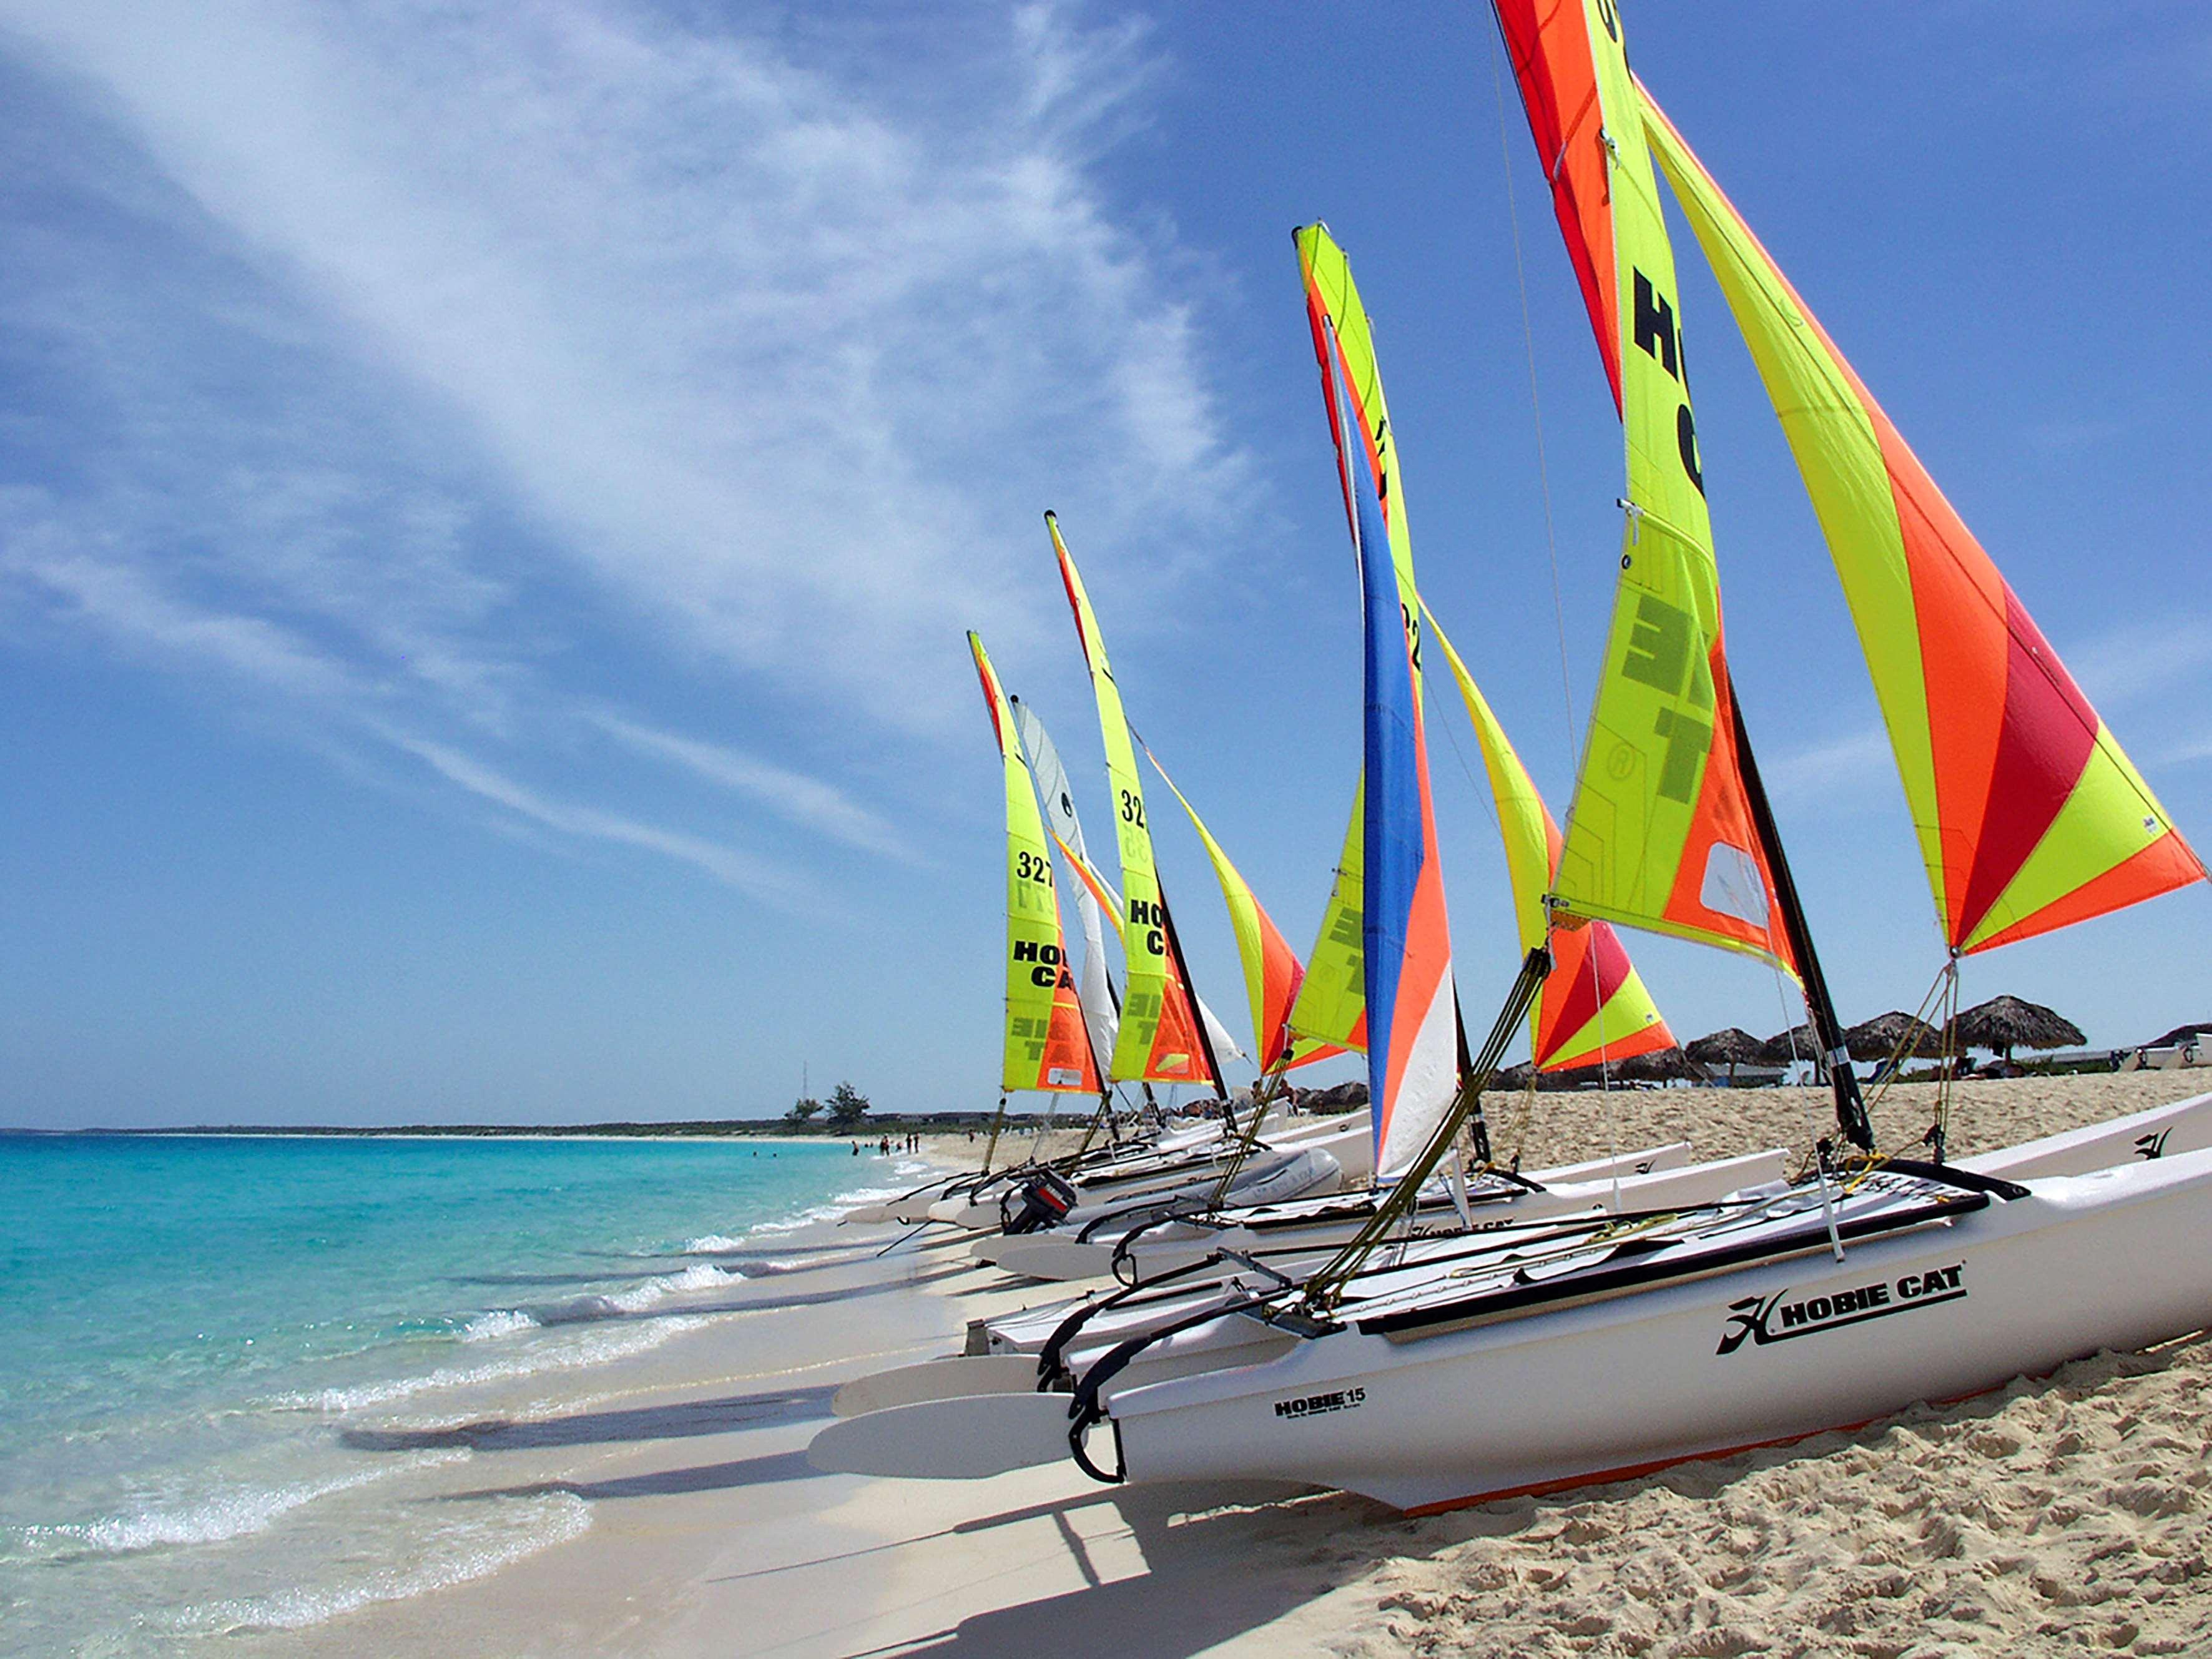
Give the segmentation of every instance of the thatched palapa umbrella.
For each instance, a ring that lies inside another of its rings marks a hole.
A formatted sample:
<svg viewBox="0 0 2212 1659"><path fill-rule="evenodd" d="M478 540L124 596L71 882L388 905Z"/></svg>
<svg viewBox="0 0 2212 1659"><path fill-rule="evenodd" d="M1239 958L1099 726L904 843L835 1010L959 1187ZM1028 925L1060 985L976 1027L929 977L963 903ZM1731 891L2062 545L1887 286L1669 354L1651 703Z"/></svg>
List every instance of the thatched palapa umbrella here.
<svg viewBox="0 0 2212 1659"><path fill-rule="evenodd" d="M1698 1075L1680 1048L1669 1048L1632 1056L1613 1067L1613 1075L1626 1080L1636 1082L1666 1082L1692 1079Z"/></svg>
<svg viewBox="0 0 2212 1659"><path fill-rule="evenodd" d="M1764 1044L1741 1028L1727 1028L1692 1041L1683 1051L1688 1060L1708 1067L1726 1065L1729 1086L1734 1086L1735 1069L1738 1065L1764 1063Z"/></svg>
<svg viewBox="0 0 2212 1659"><path fill-rule="evenodd" d="M1899 1011L1893 1011L1850 1028L1845 1036L1847 1050L1854 1060L1880 1062L1896 1057L1936 1058L1943 1052L1938 1030Z"/></svg>
<svg viewBox="0 0 2212 1659"><path fill-rule="evenodd" d="M1963 1012L1952 1023L1949 1034L1957 1045L1992 1049L2008 1061L2015 1045L2046 1050L2085 1043L2085 1034L2076 1026L2048 1007L2005 994Z"/></svg>
<svg viewBox="0 0 2212 1659"><path fill-rule="evenodd" d="M1761 1046L1761 1058L1767 1064L1787 1066L1796 1061L1813 1061L1818 1070L1820 1047L1810 1022L1767 1039Z"/></svg>

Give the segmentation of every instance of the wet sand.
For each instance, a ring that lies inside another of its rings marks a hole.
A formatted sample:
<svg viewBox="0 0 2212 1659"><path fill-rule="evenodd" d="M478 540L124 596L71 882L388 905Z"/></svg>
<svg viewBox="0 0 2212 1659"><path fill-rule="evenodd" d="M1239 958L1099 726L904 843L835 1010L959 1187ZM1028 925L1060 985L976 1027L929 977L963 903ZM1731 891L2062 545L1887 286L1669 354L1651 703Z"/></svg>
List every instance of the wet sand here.
<svg viewBox="0 0 2212 1659"><path fill-rule="evenodd" d="M461 1450L447 1502L481 1504L555 1489L584 1499L592 1523L580 1537L484 1578L295 1632L231 1638L242 1654L969 1655L1076 1659L1082 1656L1507 1654L1736 1655L2212 1651L2212 1475L2204 1425L2212 1345L2191 1338L2143 1356L2100 1356L1954 1407L1914 1408L1867 1429L1584 1491L1409 1521L1366 1500L1272 1487L1101 1488L1066 1463L972 1483L877 1481L812 1473L803 1455L837 1382L893 1364L957 1349L967 1319L1060 1297L971 1263L963 1241L876 1252L901 1230L819 1227L760 1247L786 1270L746 1282L681 1337L574 1384L578 1397L517 1399L504 1414L460 1424L349 1425L352 1433L426 1434ZM1524 1139L1530 1167L1685 1135L1705 1155L1771 1143L1803 1149L1824 1127L1815 1091L1667 1091L1539 1097ZM1960 1154L2203 1092L2199 1072L1977 1083L1961 1091L1950 1144ZM1929 1106L1899 1090L1876 1109L1886 1145L1917 1141ZM957 1139L931 1150L949 1163L981 1151Z"/></svg>

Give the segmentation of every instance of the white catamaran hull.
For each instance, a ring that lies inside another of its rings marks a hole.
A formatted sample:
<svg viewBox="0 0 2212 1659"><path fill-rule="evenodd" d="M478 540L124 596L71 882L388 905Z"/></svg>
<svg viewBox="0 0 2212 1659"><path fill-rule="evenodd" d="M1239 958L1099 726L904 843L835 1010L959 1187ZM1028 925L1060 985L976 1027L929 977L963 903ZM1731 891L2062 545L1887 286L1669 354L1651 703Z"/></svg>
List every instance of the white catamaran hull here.
<svg viewBox="0 0 2212 1659"><path fill-rule="evenodd" d="M1218 1158L1166 1158L1150 1169L1079 1176L1074 1183L1079 1198L1079 1213L1095 1217L1105 1209L1146 1200L1164 1202L1173 1199L1204 1199L1218 1187L1233 1154L1224 1147ZM1355 1127L1310 1137L1297 1144L1297 1153L1326 1154L1334 1163L1334 1178L1340 1182L1364 1182L1371 1166L1371 1138L1366 1128ZM932 1218L979 1231L1001 1225L1000 1193L992 1190L973 1202L955 1197L931 1206Z"/></svg>
<svg viewBox="0 0 2212 1659"><path fill-rule="evenodd" d="M1085 1225L1088 1218L1072 1213L1060 1228L1044 1234L985 1237L971 1247L971 1255L1011 1272L1035 1279L1063 1282L1122 1273L1116 1258L1127 1227ZM1323 1244L1348 1238L1372 1212L1316 1186L1310 1190L1324 1196L1297 1199L1240 1193L1232 1195L1231 1221L1262 1205L1268 1221L1295 1222L1303 1210L1314 1210L1315 1237ZM1161 1248L1134 1261L1135 1282L1145 1282L1170 1269L1197 1261L1217 1248L1254 1249L1251 1239L1225 1240L1226 1228L1176 1222L1146 1230L1145 1240ZM1527 1178L1540 1187L1638 1176L1681 1167L1688 1160L1689 1142L1677 1141L1618 1156L1534 1173ZM1458 1226L1443 1182L1434 1182L1435 1202L1425 1190L1424 1206ZM1286 1243L1308 1243L1302 1229L1282 1228ZM1277 1240L1272 1232L1258 1247L1272 1248ZM1349 1227L1323 1225L1349 1221Z"/></svg>
<svg viewBox="0 0 2212 1659"><path fill-rule="evenodd" d="M1297 1344L1269 1361L1108 1391L1112 1435L1130 1480L1269 1477L1358 1492L1409 1510L1630 1475L1682 1461L1859 1425L1919 1401L1960 1398L2101 1349L2133 1349L2212 1323L2212 1152L2197 1152L2079 1176L2036 1180L2028 1194L1940 1224L1853 1245L1840 1264L1825 1252L1409 1340L1349 1330Z"/></svg>
<svg viewBox="0 0 2212 1659"><path fill-rule="evenodd" d="M1480 1205L1472 1212L1474 1227L1581 1212L1643 1210L1711 1202L1733 1191L1785 1178L1790 1161L1786 1151L1776 1148L1738 1158L1635 1176L1543 1184L1540 1189L1520 1194L1507 1201ZM1145 1237L1130 1245L1127 1269L1108 1267L1140 1285L1197 1263L1217 1251L1264 1252L1271 1265L1286 1272L1299 1257L1279 1258L1277 1251L1310 1253L1316 1257L1349 1242L1370 1218L1362 1215L1280 1229L1244 1226L1206 1231L1194 1227L1183 1230L1181 1236ZM1428 1208L1416 1218L1413 1237L1443 1237L1466 1231L1455 1210Z"/></svg>

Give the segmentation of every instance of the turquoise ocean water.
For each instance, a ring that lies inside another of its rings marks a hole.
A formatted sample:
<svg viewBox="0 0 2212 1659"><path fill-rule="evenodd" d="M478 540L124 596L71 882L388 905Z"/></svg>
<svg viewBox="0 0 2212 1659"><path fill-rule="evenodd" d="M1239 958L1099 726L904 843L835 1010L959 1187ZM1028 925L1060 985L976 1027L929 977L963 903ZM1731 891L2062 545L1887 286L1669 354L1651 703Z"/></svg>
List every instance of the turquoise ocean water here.
<svg viewBox="0 0 2212 1659"><path fill-rule="evenodd" d="M715 1286L781 1268L775 1243L830 1204L912 1185L921 1167L829 1145L621 1140L0 1136L0 1652L122 1654L197 1650L229 1632L303 1628L362 1605L476 1577L588 1527L584 1505L559 1493L489 1506L405 1501L453 1450L398 1458L349 1449L349 1425L444 1422L495 1404L575 1399L615 1366L699 1327Z"/></svg>

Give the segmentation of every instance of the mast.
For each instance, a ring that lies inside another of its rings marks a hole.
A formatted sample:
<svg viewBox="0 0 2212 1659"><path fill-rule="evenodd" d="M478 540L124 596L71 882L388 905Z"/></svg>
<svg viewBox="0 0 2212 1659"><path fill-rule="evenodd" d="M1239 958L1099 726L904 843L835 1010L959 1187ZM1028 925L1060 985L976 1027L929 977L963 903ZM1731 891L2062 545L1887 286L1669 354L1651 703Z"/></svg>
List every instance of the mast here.
<svg viewBox="0 0 2212 1659"><path fill-rule="evenodd" d="M1863 1152L1873 1152L1875 1143L1868 1115L1804 913L1754 758L1730 674L1729 689L1738 767L1753 823L1766 861L1789 948L1796 964L1810 1020L1831 1081L1838 1126L1846 1140Z"/></svg>
<svg viewBox="0 0 2212 1659"><path fill-rule="evenodd" d="M1194 1019L1196 1044L1206 1062L1213 1087L1226 1110L1228 1094L1206 1019L1201 1015ZM1197 1000L1182 946L1163 892L1160 902L1166 944L1177 973L1195 1004Z"/></svg>

